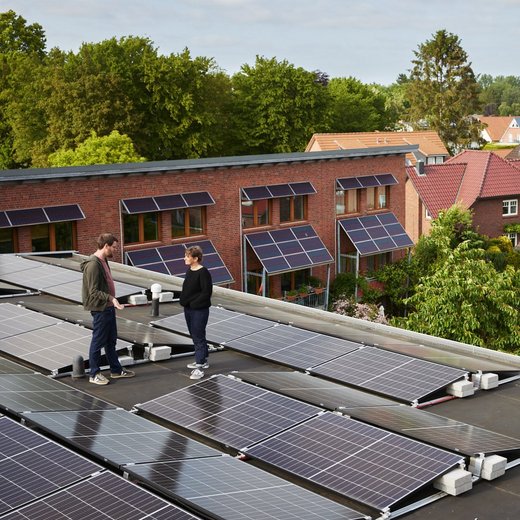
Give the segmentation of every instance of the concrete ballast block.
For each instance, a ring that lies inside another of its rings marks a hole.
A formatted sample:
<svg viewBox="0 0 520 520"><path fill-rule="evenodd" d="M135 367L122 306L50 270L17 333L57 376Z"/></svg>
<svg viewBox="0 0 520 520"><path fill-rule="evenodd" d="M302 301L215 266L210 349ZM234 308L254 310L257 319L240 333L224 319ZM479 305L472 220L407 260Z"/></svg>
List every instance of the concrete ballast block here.
<svg viewBox="0 0 520 520"><path fill-rule="evenodd" d="M465 397L470 396L474 394L474 387L471 381L464 380L462 381L457 381L449 385L446 390L448 394L457 397Z"/></svg>
<svg viewBox="0 0 520 520"><path fill-rule="evenodd" d="M133 295L129 296L128 300L131 305L144 305L148 303L148 300L146 295L142 294L136 294L138 295Z"/></svg>
<svg viewBox="0 0 520 520"><path fill-rule="evenodd" d="M469 490L472 489L472 474L468 471L461 469L456 469L436 479L433 484L434 488L445 492L453 496L456 496Z"/></svg>
<svg viewBox="0 0 520 520"><path fill-rule="evenodd" d="M499 386L499 379L497 374L491 373L486 373L481 376L480 381L480 388L484 390L495 388Z"/></svg>
<svg viewBox="0 0 520 520"><path fill-rule="evenodd" d="M150 349L150 353L149 358L151 361L157 361L169 359L171 354L171 347L167 346L162 346L160 347L153 347Z"/></svg>
<svg viewBox="0 0 520 520"><path fill-rule="evenodd" d="M492 480L496 478L505 474L507 463L507 459L498 455L492 455L484 459L482 470L481 477L486 480Z"/></svg>
<svg viewBox="0 0 520 520"><path fill-rule="evenodd" d="M162 292L161 294L160 292L159 301L162 302L169 302L173 301L174 293L172 292Z"/></svg>

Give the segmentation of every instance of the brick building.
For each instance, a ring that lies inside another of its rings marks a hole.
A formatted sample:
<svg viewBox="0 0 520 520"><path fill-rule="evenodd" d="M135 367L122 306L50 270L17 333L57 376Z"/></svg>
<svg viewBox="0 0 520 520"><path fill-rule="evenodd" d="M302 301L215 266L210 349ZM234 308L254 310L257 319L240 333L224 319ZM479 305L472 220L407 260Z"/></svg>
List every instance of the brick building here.
<svg viewBox="0 0 520 520"><path fill-rule="evenodd" d="M312 275L325 283L339 271L350 270L370 271L404 254L411 242L402 228L405 215L405 155L417 147L411 146L385 146L371 149L282 154L94 166L0 171L0 253L75 250L85 255L94 251L94 240L100 232L110 231L120 237L121 254L116 260L160 272L178 275L184 273L183 252L186 245L204 243L205 261L213 271L217 282L235 289L278 296L306 281Z"/></svg>

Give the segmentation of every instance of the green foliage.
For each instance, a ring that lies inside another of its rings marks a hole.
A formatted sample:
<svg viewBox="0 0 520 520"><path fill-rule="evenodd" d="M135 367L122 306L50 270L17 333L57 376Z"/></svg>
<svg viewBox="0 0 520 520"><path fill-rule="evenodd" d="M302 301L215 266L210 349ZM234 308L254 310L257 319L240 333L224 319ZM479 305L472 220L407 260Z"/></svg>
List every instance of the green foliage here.
<svg viewBox="0 0 520 520"><path fill-rule="evenodd" d="M327 88L316 78L316 74L295 66L284 60L279 62L274 58L269 59L257 56L254 67L246 64L232 78L234 105L234 119L236 126L236 139L237 147L232 153L251 153L255 154L303 151L312 133L323 131L328 128L328 114L329 94Z"/></svg>
<svg viewBox="0 0 520 520"><path fill-rule="evenodd" d="M367 278L360 276L356 277L355 273L339 273L331 284L330 291L330 301L332 302L356 297L356 287L357 289L357 297L364 302L374 304L381 301L382 293L379 289L371 286Z"/></svg>
<svg viewBox="0 0 520 520"><path fill-rule="evenodd" d="M520 76L498 76L494 78L490 75L484 74L479 78L478 82L481 90L479 98L482 108L482 113L487 116L495 115L508 116L517 116L520 112Z"/></svg>
<svg viewBox="0 0 520 520"><path fill-rule="evenodd" d="M497 272L491 263L486 261L484 250L470 247L470 243L464 242L450 252L443 262L438 265L436 270L422 279L415 289L415 294L406 301L415 309L406 319L394 319L393 324L416 331L479 346L516 353L520 353L520 272L509 265L503 272Z"/></svg>
<svg viewBox="0 0 520 520"><path fill-rule="evenodd" d="M90 136L74 150L68 149L63 149L49 155L49 164L54 167L67 166L76 166L100 164L133 163L146 161L144 157L140 157L135 151L134 145L129 137L116 131L111 132L110 135L98 137L94 130Z"/></svg>
<svg viewBox="0 0 520 520"><path fill-rule="evenodd" d="M39 57L43 57L46 44L46 40L44 31L41 25L36 23L28 25L24 18L16 14L13 10L0 13L0 54L5 54L13 52L28 54L37 53Z"/></svg>
<svg viewBox="0 0 520 520"><path fill-rule="evenodd" d="M446 147L453 153L479 140L481 125L470 116L479 112L479 87L470 64L457 36L444 30L438 30L431 39L420 45L418 51L414 51L415 57L407 90L410 107L408 112L409 120L417 129L423 129L424 125L438 132Z"/></svg>
<svg viewBox="0 0 520 520"><path fill-rule="evenodd" d="M348 78L337 78L330 80L328 87L331 97L332 114L330 128L330 132L365 132L386 129L387 121L385 117L385 95L374 86L365 85L355 78Z"/></svg>

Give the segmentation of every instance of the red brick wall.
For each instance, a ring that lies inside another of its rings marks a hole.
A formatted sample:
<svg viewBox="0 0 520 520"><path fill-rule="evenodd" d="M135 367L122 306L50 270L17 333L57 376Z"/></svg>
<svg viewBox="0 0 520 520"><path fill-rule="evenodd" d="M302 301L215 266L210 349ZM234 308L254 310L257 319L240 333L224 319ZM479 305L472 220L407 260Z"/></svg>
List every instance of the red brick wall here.
<svg viewBox="0 0 520 520"><path fill-rule="evenodd" d="M516 198L520 200L520 197L510 196L505 196L499 198L478 200L471 208L474 212L473 221L474 226L477 232L492 237L497 237L504 234L504 225L511 223L520 223L520 215L505 217L502 214L502 205L503 200L514 199Z"/></svg>
<svg viewBox="0 0 520 520"><path fill-rule="evenodd" d="M400 183L390 188L389 210L396 214L401 223L405 223L405 169L403 156L382 156L351 159L216 169L212 170L102 176L73 180L4 184L0 194L0 209L13 209L79 203L87 218L77 223L78 251L83 254L89 254L95 250L94 240L102 232L112 232L121 237L119 200L129 198L199 191L209 191L217 204L207 207L207 238L212 240L236 282L232 287L240 290L242 286L242 249L240 209L240 187L304 181L311 181L318 193L308 197L308 209L309 221L334 257L336 248L335 182L336 178L381 173L392 173ZM170 219L164 218L161 225L160 242L146 243L146 247L170 244ZM18 243L20 252L31 250L31 240L28 228L18 228ZM273 205L274 227L280 226L278 219L278 200ZM325 279L326 268L315 269L315 275ZM335 269L331 267L332 278Z"/></svg>

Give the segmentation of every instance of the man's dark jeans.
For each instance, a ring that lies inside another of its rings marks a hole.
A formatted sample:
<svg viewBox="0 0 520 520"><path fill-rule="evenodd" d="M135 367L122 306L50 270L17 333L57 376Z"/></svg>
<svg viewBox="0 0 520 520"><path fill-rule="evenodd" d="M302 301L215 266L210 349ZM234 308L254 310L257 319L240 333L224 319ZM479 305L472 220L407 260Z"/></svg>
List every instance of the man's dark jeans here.
<svg viewBox="0 0 520 520"><path fill-rule="evenodd" d="M90 375L93 376L100 371L101 349L104 348L106 357L110 367L111 373L122 373L122 368L116 351L117 335L117 329L115 309L113 306L109 306L103 311L95 311L91 312L93 320L93 332L89 352L89 359Z"/></svg>

